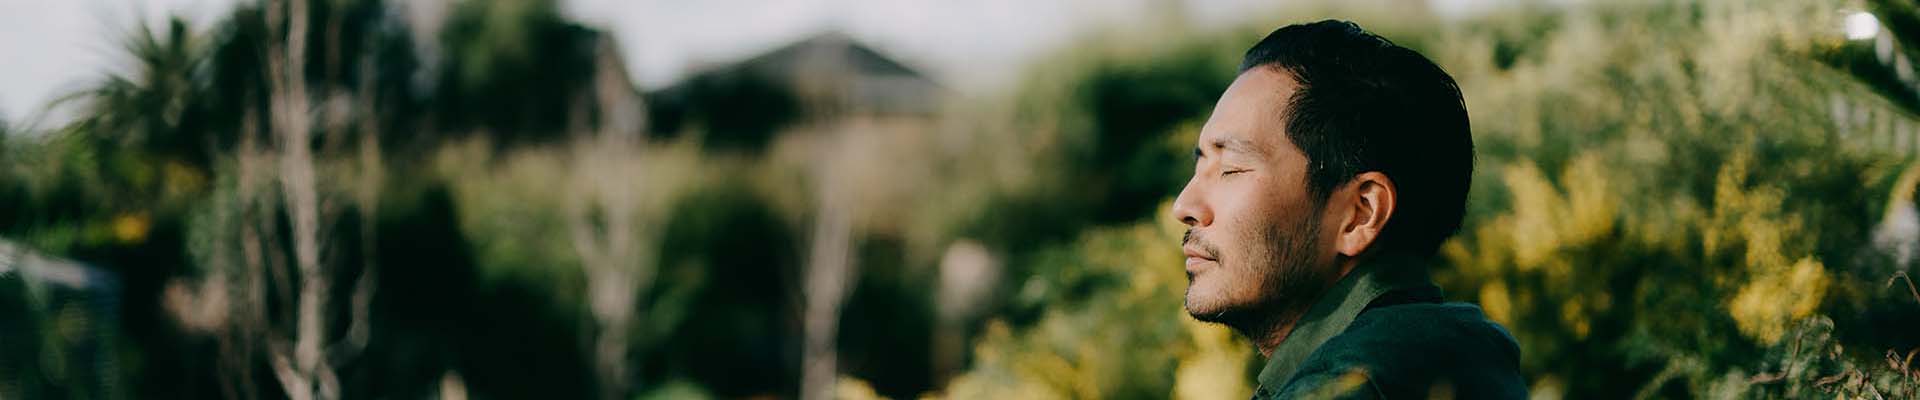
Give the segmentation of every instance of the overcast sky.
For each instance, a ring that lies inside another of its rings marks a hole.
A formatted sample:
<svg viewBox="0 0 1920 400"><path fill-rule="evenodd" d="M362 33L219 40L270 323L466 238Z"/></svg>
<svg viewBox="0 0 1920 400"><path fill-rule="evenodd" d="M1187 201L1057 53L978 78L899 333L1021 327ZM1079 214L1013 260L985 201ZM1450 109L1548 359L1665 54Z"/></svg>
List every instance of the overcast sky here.
<svg viewBox="0 0 1920 400"><path fill-rule="evenodd" d="M567 0L564 10L575 19L612 32L620 39L630 72L642 87L661 87L693 68L736 60L826 29L838 29L930 71L937 78L960 87L989 87L1005 82L1029 56L1060 46L1077 34L1096 27L1145 19L1164 2L1178 2L1195 23L1233 23L1249 16L1268 16L1275 0L937 0ZM13 121L34 116L54 97L80 88L127 63L117 42L142 19L158 24L169 13L187 16L201 30L240 0L0 0L0 53L12 58L0 62L0 114ZM1473 12L1499 0L1431 0L1443 13Z"/></svg>

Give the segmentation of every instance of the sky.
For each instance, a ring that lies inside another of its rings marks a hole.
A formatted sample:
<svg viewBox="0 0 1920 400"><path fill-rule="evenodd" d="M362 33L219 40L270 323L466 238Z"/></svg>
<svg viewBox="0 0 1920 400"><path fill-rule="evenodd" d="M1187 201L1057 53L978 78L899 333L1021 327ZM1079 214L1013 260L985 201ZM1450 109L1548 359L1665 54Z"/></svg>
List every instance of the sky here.
<svg viewBox="0 0 1920 400"><path fill-rule="evenodd" d="M233 0L0 0L0 54L8 55L11 59L0 60L0 116L11 122L33 117L49 102L60 95L72 92L98 80L114 68L129 64L120 54L120 40L143 19L158 24L170 13L181 15L193 21L211 21L233 5Z"/></svg>
<svg viewBox="0 0 1920 400"><path fill-rule="evenodd" d="M611 32L619 39L631 75L642 88L663 87L689 71L744 58L827 29L839 30L924 70L951 87L992 88L1008 82L1031 57L1063 45L1088 29L1145 20L1166 7L1180 7L1194 23L1235 23L1275 6L1270 0L565 0L562 8L573 19ZM0 53L15 56L0 62L0 116L9 121L46 121L41 110L55 97L78 90L126 64L118 41L142 21L158 27L169 13L183 16L203 30L240 0L0 0ZM1428 0L1443 14L1472 13L1500 0ZM408 0L410 8L438 0Z"/></svg>

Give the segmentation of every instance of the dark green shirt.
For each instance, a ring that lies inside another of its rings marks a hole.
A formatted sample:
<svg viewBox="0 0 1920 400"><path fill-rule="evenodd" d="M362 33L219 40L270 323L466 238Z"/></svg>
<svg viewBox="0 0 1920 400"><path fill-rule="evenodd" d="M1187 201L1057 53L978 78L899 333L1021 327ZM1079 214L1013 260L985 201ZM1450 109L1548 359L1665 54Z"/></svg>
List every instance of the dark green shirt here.
<svg viewBox="0 0 1920 400"><path fill-rule="evenodd" d="M1469 303L1442 303L1440 290L1429 281L1426 266L1405 257L1382 257L1362 263L1319 298L1274 351L1260 375L1254 399L1296 399L1349 398L1422 399L1432 397L1467 399L1525 399L1527 387L1518 372L1518 346L1510 334Z"/></svg>

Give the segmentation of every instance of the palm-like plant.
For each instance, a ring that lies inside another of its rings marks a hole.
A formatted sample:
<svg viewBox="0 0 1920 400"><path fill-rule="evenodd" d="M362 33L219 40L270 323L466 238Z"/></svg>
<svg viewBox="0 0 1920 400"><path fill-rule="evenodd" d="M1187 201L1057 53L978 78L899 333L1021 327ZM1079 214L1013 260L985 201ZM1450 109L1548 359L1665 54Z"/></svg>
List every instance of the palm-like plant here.
<svg viewBox="0 0 1920 400"><path fill-rule="evenodd" d="M1870 0L1867 14L1852 14L1851 29L1871 29L1872 34L1856 38L1849 46L1853 50L1834 58L1835 63L1845 67L1855 76L1910 113L1920 113L1920 75L1916 75L1916 66L1912 62L1920 57L1920 50L1912 47L1912 43L1920 43L1920 8L1909 2L1886 0Z"/></svg>
<svg viewBox="0 0 1920 400"><path fill-rule="evenodd" d="M1907 123L1920 113L1920 64L1920 49L1913 46L1920 41L1920 7L1911 2L1891 0L1868 0L1864 11L1842 13L1846 39L1816 47L1815 56L1850 75L1873 92L1889 106L1856 104L1837 99L1834 108L1836 122L1847 131L1862 132L1866 147L1877 150L1889 150L1898 154L1912 154L1920 150L1920 134L1914 125Z"/></svg>

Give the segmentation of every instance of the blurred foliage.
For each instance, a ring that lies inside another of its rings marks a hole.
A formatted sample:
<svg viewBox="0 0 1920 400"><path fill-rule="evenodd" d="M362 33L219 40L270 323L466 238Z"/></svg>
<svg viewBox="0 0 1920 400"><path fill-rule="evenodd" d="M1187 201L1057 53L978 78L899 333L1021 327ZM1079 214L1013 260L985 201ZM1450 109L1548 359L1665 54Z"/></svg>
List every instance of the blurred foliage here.
<svg viewBox="0 0 1920 400"><path fill-rule="evenodd" d="M593 56L600 41L611 40L602 33L564 19L555 0L528 0L520 1L452 1L450 13L438 39L438 50L445 59L431 79L436 79L430 103L438 130L454 136L484 135L504 146L528 141L547 142L566 137L576 107L585 97L594 72Z"/></svg>
<svg viewBox="0 0 1920 400"><path fill-rule="evenodd" d="M1536 382L1535 392L1621 397L1636 393L1662 396L1723 395L1765 371L1763 350L1779 342L1789 327L1816 315L1841 315L1838 327L1869 353L1914 347L1912 311L1873 313L1860 304L1909 302L1877 284L1896 270L1907 268L1865 244L1896 198L1911 202L1912 183L1896 186L1897 176L1912 165L1912 151L1867 147L1873 128L1844 125L1829 114L1834 107L1871 108L1876 117L1911 122L1911 115L1897 111L1850 76L1819 64L1813 50L1843 40L1834 28L1802 21L1840 20L1830 5L1793 2L1755 4L1705 2L1663 6L1603 7L1561 17L1559 28L1524 38L1516 61L1502 67L1487 44L1503 42L1499 34L1460 30L1457 45L1438 44L1429 52L1460 79L1475 122L1480 161L1466 231L1442 250L1449 266L1437 278L1461 299L1479 302L1522 341L1524 367ZM1885 379L1882 393L1913 392L1913 379Z"/></svg>
<svg viewBox="0 0 1920 400"><path fill-rule="evenodd" d="M1182 302L1186 282L1184 272L1178 268L1181 256L1165 246L1178 240L1185 227L1164 218L1164 222L1089 230L1073 243L1037 252L1030 261L1034 269L1009 300L1009 307L1040 315L1031 322L1015 325L1001 319L989 322L974 348L974 366L950 384L945 395L955 398L1240 398L1252 395L1245 374L1252 352L1247 343L1222 326L1208 325L1183 317Z"/></svg>

